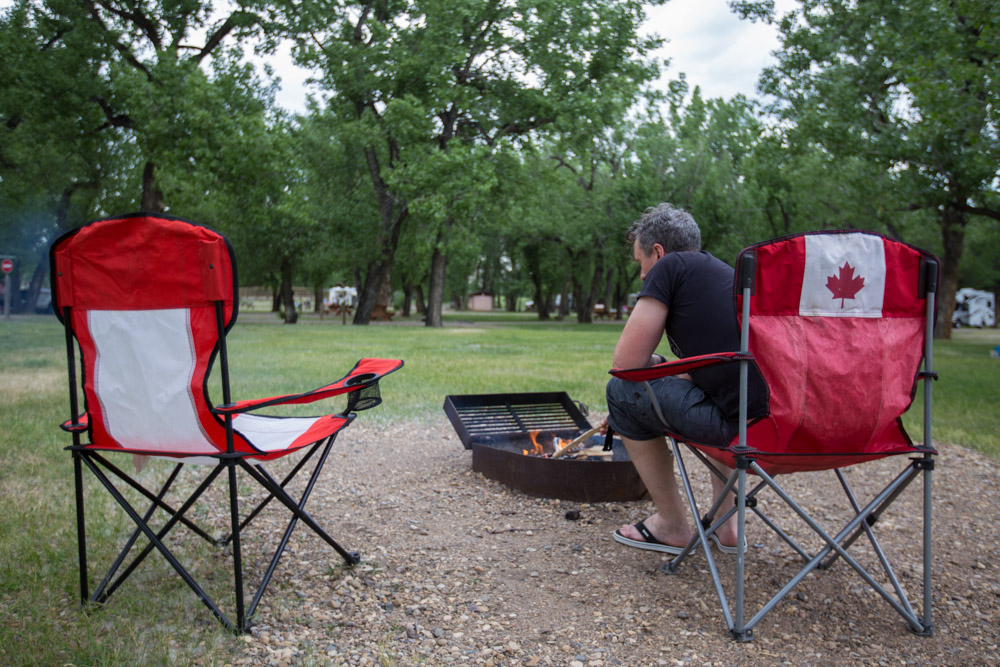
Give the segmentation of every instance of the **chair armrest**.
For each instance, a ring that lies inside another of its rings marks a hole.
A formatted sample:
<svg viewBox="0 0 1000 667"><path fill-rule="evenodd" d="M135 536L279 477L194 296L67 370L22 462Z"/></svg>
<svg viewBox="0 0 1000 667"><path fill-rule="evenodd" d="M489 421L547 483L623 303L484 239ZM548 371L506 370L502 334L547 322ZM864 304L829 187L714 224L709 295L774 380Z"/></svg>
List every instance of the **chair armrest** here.
<svg viewBox="0 0 1000 667"><path fill-rule="evenodd" d="M698 369L736 361L749 361L754 359L753 354L740 352L724 352L690 357L646 367L630 369L612 369L609 373L621 379L636 382L641 382L668 376L677 375Z"/></svg>
<svg viewBox="0 0 1000 667"><path fill-rule="evenodd" d="M303 393L240 401L213 407L213 412L220 415L243 413L274 405L308 403L338 395L358 391L376 384L381 378L403 366L403 360L367 358L359 361L348 375L328 385Z"/></svg>
<svg viewBox="0 0 1000 667"><path fill-rule="evenodd" d="M60 425L60 428L65 431L72 433L77 432L77 433L86 431L89 427L89 415L85 413L74 419L68 420Z"/></svg>

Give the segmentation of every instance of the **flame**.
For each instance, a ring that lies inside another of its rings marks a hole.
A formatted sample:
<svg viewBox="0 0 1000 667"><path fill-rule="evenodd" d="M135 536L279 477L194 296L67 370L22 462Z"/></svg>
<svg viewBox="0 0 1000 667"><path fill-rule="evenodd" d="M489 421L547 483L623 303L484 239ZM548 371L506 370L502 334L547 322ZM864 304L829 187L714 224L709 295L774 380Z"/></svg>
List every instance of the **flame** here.
<svg viewBox="0 0 1000 667"><path fill-rule="evenodd" d="M552 454L547 452L545 445L539 442L540 430L529 431L529 434L532 445L531 449L522 449L522 454L526 456L533 456L548 457ZM565 440L554 435L552 442L552 452L558 451L565 446L569 444L572 440Z"/></svg>
<svg viewBox="0 0 1000 667"><path fill-rule="evenodd" d="M522 449L522 453L525 455L540 456L545 456L546 454L544 446L538 442L538 437L541 432L536 430L529 432L532 444L532 450Z"/></svg>
<svg viewBox="0 0 1000 667"><path fill-rule="evenodd" d="M552 452L547 453L545 446L539 442L539 436L541 432L538 430L528 432L533 446L531 449L522 449L522 454L526 456L531 456L550 457L554 453L570 445L574 441L571 439L564 439L554 435L551 442L552 446Z"/></svg>

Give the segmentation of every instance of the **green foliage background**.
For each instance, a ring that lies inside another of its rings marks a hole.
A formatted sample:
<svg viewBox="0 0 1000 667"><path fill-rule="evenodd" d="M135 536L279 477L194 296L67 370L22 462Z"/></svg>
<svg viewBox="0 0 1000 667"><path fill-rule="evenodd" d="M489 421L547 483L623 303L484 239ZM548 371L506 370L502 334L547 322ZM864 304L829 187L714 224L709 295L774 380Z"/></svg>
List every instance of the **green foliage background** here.
<svg viewBox="0 0 1000 667"><path fill-rule="evenodd" d="M943 331L946 335L952 294L959 285L995 290L1000 283L998 71L998 8L996 2L929 0L857 2L811 0L778 17L771 2L729 2L746 19L771 22L781 32L782 48L759 82L769 101L708 99L683 75L663 86L654 85L662 66L651 55L675 27L646 38L640 31L646 8L662 0L566 0L333 2L329 0L259 0L237 3L14 0L0 15L0 253L18 257L16 282L36 294L46 281L46 247L57 235L92 218L151 206L216 227L230 236L241 259L244 285L323 288L342 281L359 287L362 312L386 283L398 308L413 302L430 325L439 326L443 304L461 305L478 290L503 296L511 306L532 299L541 320L553 314L557 295L578 304L577 320L586 323L595 302L620 306L637 286L637 275L624 266L623 230L647 207L666 200L690 210L700 223L706 249L727 260L748 243L800 230L857 228L879 231L931 250L943 258ZM316 69L320 92L306 113L292 117L274 103L275 79L255 72L245 53L291 43L298 63Z"/></svg>

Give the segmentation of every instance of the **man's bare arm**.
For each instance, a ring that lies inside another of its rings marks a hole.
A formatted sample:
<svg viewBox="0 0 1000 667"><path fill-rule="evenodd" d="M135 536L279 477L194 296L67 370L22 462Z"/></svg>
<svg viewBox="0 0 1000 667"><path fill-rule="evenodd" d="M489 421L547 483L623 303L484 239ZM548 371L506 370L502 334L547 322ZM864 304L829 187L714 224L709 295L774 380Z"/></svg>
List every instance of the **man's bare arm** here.
<svg viewBox="0 0 1000 667"><path fill-rule="evenodd" d="M658 362L658 358L654 360L652 356L663 335L668 311L667 306L654 298L641 297L631 312L614 351L613 367L618 369L643 367Z"/></svg>

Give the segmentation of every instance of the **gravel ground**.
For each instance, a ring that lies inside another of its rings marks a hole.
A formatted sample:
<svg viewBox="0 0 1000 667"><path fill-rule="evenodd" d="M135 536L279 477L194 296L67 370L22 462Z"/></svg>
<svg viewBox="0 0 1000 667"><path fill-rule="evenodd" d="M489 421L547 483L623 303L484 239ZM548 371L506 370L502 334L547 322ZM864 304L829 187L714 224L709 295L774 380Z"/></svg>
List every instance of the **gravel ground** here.
<svg viewBox="0 0 1000 667"><path fill-rule="evenodd" d="M309 504L310 512L349 549L362 551L363 563L347 570L333 551L304 530L298 531L256 616L252 633L244 636L234 664L429 665L659 665L996 664L1000 594L997 512L1000 466L985 457L960 447L943 445L935 478L934 637L919 637L844 564L807 578L755 628L755 641L742 644L730 640L701 552L690 558L674 577L660 572L661 555L621 546L610 539L614 527L641 519L651 511L650 502L582 503L529 497L471 471L471 458L446 419L378 425L364 415L339 438ZM749 522L748 595L755 610L775 583L792 575L800 561L758 521ZM832 473L796 475L786 483L819 519L842 513L840 489ZM879 526L889 554L919 542L918 522L903 517L919 515L920 483L913 485L901 509L888 512ZM848 476L860 496L901 467L899 460L854 467ZM919 548L895 561L904 587L918 598ZM785 517L772 494L761 502L778 519ZM717 555L724 576L732 572L735 558ZM877 566L869 549L851 553L867 565ZM707 476L698 471L699 498L707 498ZM838 498L835 508L819 507L826 498Z"/></svg>

